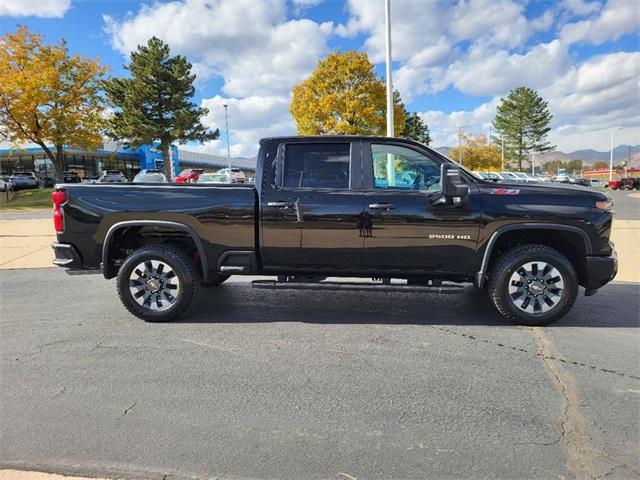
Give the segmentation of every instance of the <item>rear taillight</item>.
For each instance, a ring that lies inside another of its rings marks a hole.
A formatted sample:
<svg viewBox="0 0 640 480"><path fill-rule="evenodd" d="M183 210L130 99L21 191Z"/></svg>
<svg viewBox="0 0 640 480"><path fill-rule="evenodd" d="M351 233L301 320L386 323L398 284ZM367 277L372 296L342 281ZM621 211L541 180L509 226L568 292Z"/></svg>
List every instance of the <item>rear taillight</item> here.
<svg viewBox="0 0 640 480"><path fill-rule="evenodd" d="M64 221L63 212L61 207L68 199L67 191L59 190L52 193L53 211L54 226L57 233L64 233Z"/></svg>

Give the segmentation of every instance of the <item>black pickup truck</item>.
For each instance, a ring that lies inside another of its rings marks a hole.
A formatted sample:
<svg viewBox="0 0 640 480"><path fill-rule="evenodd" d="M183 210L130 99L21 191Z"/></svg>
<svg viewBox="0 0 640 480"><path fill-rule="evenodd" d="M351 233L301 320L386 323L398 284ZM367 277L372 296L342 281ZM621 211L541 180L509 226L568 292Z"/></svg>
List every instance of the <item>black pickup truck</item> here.
<svg viewBox="0 0 640 480"><path fill-rule="evenodd" d="M566 314L575 302L580 284L589 296L615 277L618 262L610 238L613 202L608 195L584 187L543 184L497 184L480 180L450 159L421 144L400 138L326 136L270 138L262 140L258 157L255 187L234 185L120 184L59 184L53 193L56 238L54 263L71 271L86 270L101 271L105 278L117 277L117 291L126 309L146 321L166 321L177 317L188 308L198 287L219 285L232 275L270 275L275 279L253 281L254 288L325 289L447 293L461 290L464 282L486 290L499 312L516 323L546 325Z"/></svg>

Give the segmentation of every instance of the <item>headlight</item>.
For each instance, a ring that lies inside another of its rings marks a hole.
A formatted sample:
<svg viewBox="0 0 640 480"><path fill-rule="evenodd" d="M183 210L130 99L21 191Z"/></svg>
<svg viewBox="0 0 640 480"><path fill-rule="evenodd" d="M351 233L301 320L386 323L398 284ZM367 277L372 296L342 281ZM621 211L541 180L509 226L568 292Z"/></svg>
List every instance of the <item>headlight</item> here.
<svg viewBox="0 0 640 480"><path fill-rule="evenodd" d="M596 208L606 211L608 211L612 210L614 203L612 199L606 199L608 200L600 201L596 201Z"/></svg>

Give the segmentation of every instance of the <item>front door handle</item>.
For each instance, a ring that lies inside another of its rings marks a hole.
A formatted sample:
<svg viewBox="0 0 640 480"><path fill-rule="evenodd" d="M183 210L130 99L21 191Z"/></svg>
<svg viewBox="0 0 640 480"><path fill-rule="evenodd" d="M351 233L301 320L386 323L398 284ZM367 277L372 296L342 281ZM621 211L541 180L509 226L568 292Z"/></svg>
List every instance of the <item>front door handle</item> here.
<svg viewBox="0 0 640 480"><path fill-rule="evenodd" d="M386 210L390 210L395 208L396 207L392 204L388 203L373 203L368 206L371 209Z"/></svg>
<svg viewBox="0 0 640 480"><path fill-rule="evenodd" d="M278 202L268 202L267 205L268 207L277 208L287 208L291 206L293 206L292 205L286 202L280 201L276 201Z"/></svg>

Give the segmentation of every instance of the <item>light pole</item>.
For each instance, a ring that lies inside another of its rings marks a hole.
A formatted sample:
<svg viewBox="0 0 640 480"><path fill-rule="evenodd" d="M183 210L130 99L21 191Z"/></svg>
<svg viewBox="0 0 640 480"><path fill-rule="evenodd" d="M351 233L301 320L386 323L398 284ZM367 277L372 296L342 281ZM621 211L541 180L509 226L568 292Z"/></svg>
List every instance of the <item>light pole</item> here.
<svg viewBox="0 0 640 480"><path fill-rule="evenodd" d="M535 176L535 151L532 151L531 154L531 170L532 176Z"/></svg>
<svg viewBox="0 0 640 480"><path fill-rule="evenodd" d="M391 33L390 0L384 0L385 4L385 26L386 48L386 128L387 137L394 137L393 89L392 78L392 62L391 39ZM387 162L386 166L388 183L389 187L394 187L396 184L395 167L395 156L391 153L387 153Z"/></svg>
<svg viewBox="0 0 640 480"><path fill-rule="evenodd" d="M392 74L392 63L391 40L391 29L390 6L390 0L385 0L385 21L386 43L386 79L387 121L387 137L394 137L393 99Z"/></svg>
<svg viewBox="0 0 640 480"><path fill-rule="evenodd" d="M617 130L621 129L623 127L613 127L611 128L610 147L610 152L609 173L609 181L612 181L613 169L613 161L614 135L614 131Z"/></svg>
<svg viewBox="0 0 640 480"><path fill-rule="evenodd" d="M470 125L461 125L463 126L458 126L458 138L459 158L459 164L462 165L462 137L463 129L469 126Z"/></svg>
<svg viewBox="0 0 640 480"><path fill-rule="evenodd" d="M229 136L228 117L227 113L228 109L228 104L223 104L223 105L225 112L225 119L226 133L227 153L228 163L229 175L231 175L231 160L230 155Z"/></svg>
<svg viewBox="0 0 640 480"><path fill-rule="evenodd" d="M504 171L504 138L502 135L501 140L501 172Z"/></svg>

